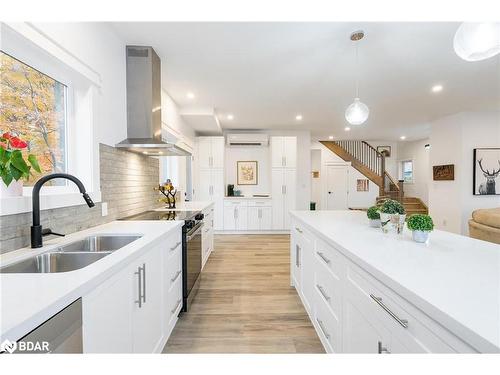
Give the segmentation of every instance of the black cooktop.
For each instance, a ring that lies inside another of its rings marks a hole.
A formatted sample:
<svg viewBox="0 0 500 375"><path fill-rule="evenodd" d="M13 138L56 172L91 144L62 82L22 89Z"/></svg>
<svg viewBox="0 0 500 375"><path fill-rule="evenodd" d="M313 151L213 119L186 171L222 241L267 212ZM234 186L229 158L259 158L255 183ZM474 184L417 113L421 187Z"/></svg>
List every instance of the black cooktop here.
<svg viewBox="0 0 500 375"><path fill-rule="evenodd" d="M200 211L146 211L141 213L120 219L121 220L134 220L138 221L145 220L143 221L156 220L179 220L184 221L193 219Z"/></svg>

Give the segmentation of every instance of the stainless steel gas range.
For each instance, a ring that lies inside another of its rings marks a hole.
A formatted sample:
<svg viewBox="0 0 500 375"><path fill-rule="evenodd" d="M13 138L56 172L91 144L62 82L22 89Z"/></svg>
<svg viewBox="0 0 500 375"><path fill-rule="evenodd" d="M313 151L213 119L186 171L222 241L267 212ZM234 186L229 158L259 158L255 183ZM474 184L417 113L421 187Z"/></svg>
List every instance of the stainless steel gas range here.
<svg viewBox="0 0 500 375"><path fill-rule="evenodd" d="M185 222L182 228L182 246L183 298L183 312L187 311L192 300L195 296L198 289L202 262L202 248L201 237L204 215L199 211L146 211L120 220L134 220L138 221L149 220L181 220Z"/></svg>

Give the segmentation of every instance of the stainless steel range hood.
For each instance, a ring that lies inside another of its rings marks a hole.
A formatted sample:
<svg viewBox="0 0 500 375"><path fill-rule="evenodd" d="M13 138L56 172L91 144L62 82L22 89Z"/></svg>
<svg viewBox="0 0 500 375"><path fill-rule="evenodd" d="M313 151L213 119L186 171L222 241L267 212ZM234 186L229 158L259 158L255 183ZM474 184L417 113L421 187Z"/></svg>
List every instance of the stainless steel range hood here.
<svg viewBox="0 0 500 375"><path fill-rule="evenodd" d="M186 156L191 154L186 150L173 143L167 142L162 135L161 96L161 60L151 46L126 46L127 122L127 138L116 145L116 147L151 156Z"/></svg>

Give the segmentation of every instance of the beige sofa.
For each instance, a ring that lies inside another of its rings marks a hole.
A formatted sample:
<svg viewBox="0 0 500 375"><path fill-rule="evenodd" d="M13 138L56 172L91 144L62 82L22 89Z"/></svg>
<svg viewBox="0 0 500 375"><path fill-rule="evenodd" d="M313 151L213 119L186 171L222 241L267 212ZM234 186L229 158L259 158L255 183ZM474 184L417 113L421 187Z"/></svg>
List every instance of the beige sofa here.
<svg viewBox="0 0 500 375"><path fill-rule="evenodd" d="M472 214L472 219L469 220L469 233L470 237L478 239L495 243L500 244L500 208L494 208L490 209L481 209L475 210Z"/></svg>

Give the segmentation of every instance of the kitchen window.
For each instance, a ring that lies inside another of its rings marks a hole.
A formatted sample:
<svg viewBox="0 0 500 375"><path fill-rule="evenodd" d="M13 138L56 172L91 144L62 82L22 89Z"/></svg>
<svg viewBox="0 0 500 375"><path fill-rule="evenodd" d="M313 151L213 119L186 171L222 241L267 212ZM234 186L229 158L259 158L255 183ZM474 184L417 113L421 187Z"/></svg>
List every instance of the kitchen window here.
<svg viewBox="0 0 500 375"><path fill-rule="evenodd" d="M21 138L28 143L28 148L23 152L35 155L42 170L41 174L33 170L29 181L24 182L24 186L32 186L41 177L48 174L67 171L67 144L66 139L67 127L67 86L62 83L0 50L1 63L0 68L0 128L2 132L8 132ZM65 180L56 179L49 182L53 185L65 185Z"/></svg>

